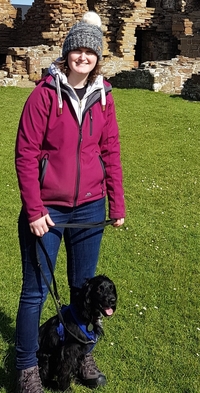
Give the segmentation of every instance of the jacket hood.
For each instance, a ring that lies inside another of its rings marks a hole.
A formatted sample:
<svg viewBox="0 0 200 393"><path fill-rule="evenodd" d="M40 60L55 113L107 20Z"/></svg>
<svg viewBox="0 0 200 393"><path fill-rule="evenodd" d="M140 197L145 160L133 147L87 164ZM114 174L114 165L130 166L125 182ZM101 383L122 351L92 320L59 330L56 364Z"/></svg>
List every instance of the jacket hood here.
<svg viewBox="0 0 200 393"><path fill-rule="evenodd" d="M56 63L52 63L49 68L48 71L50 75L54 78L57 92L59 109L60 115L62 112L63 104L61 92L61 84L67 87L73 105L74 107L75 102L73 101L78 101L78 98L72 86L68 83L68 79L66 75L54 64ZM92 84L90 83L89 82L86 90L85 99L94 91L96 90L100 90L102 110L104 111L106 106L106 96L105 89L103 81L103 77L102 75L98 75L94 82ZM82 109L84 109L85 103L84 101L82 104ZM60 58L56 59L60 61Z"/></svg>

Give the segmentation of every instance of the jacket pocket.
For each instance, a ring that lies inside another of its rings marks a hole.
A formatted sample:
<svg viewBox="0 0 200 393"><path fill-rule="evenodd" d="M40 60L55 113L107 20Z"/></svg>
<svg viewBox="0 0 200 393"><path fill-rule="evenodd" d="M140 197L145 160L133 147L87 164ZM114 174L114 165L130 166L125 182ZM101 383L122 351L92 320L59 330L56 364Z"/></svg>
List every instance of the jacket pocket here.
<svg viewBox="0 0 200 393"><path fill-rule="evenodd" d="M41 159L40 164L40 175L39 177L40 185L42 188L43 183L47 168L49 156L48 154L45 154L43 158Z"/></svg>
<svg viewBox="0 0 200 393"><path fill-rule="evenodd" d="M103 178L102 183L105 179L106 175L106 173L103 160L100 154L99 156L99 160L102 168L103 174Z"/></svg>

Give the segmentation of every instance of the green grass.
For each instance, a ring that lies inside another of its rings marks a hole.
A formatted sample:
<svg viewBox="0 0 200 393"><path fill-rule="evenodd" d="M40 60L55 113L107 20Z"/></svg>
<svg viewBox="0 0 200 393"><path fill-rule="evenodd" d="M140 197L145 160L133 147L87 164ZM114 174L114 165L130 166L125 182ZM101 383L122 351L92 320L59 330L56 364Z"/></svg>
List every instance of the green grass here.
<svg viewBox="0 0 200 393"><path fill-rule="evenodd" d="M182 98L143 90L132 89L128 90L113 89L120 131L121 147L127 215L124 227L119 229L106 227L98 265L98 273L105 273L115 281L118 291L119 299L116 314L109 320L104 320L105 336L95 349L95 358L100 369L105 372L108 380L106 387L98 389L99 392L112 393L200 393L200 387L200 227L199 204L200 189L199 182L200 165L199 161L200 151L200 103L187 101ZM13 385L15 320L21 284L21 266L17 230L17 222L20 205L19 193L14 167L14 146L19 117L24 103L31 89L9 88L0 88L1 170L1 222L0 250L1 256L0 275L1 279L0 340L0 393L12 391ZM65 253L62 244L57 263L56 276L59 292L63 302L68 302L69 296L67 287ZM55 307L49 295L43 311L42 322L55 313ZM86 388L72 384L72 391L76 393L89 392Z"/></svg>

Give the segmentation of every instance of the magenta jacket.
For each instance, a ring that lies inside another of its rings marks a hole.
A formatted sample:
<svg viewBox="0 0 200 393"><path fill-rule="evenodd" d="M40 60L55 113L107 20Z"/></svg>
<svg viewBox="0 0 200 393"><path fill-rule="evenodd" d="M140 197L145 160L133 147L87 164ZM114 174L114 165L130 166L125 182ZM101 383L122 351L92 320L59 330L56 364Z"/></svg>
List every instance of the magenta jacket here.
<svg viewBox="0 0 200 393"><path fill-rule="evenodd" d="M61 83L61 91L63 103L62 115L58 110L58 100L55 79L49 74L37 85L29 97L24 107L19 124L16 146L16 166L23 207L30 223L34 221L48 213L48 205L56 205L72 207L88 202L98 200L107 194L109 203L109 217L118 219L125 217L124 194L122 183L122 172L120 160L120 152L119 137L114 104L110 84L104 81L104 87L106 95L106 103L105 110L102 109L99 89L94 90L89 96L85 104L81 124L78 120L77 114L71 102L69 88Z"/></svg>

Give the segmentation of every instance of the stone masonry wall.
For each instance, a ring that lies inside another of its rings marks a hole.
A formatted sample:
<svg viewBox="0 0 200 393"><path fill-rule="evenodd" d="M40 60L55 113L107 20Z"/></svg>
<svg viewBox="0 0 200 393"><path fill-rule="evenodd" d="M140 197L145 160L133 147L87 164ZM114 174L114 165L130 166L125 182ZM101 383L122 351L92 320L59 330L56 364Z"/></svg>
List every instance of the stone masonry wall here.
<svg viewBox="0 0 200 393"><path fill-rule="evenodd" d="M81 18L82 14L88 10L86 1L82 0L69 1L67 0L35 0L27 13L24 21L20 29L18 29L18 33L17 46L34 46L43 44L51 46L53 45L61 47L67 32L75 22Z"/></svg>
<svg viewBox="0 0 200 393"><path fill-rule="evenodd" d="M188 90L189 86L193 86L193 97L195 96L194 89L194 85L195 81L199 81L200 75L200 58L195 60L187 57L178 56L168 61L152 62L145 62L137 69L129 71L123 71L114 76L109 79L113 87L124 88L142 88L155 91L156 92L161 91L165 93L176 94L183 94L185 96L189 96ZM198 89L200 93L199 86Z"/></svg>
<svg viewBox="0 0 200 393"><path fill-rule="evenodd" d="M17 10L11 5L9 0L0 0L0 39L1 53L6 53L8 47L12 44L13 40L13 32L15 27L15 23L17 16Z"/></svg>
<svg viewBox="0 0 200 393"><path fill-rule="evenodd" d="M5 86L12 85L16 86L24 83L30 80L34 82L42 77L46 72L53 59L60 57L60 48L56 46L50 47L46 45L40 45L35 47L9 47L6 61L6 65L3 72L0 72L0 86Z"/></svg>
<svg viewBox="0 0 200 393"><path fill-rule="evenodd" d="M147 74L153 77L153 85L155 89L175 90L180 92L183 87L184 73L190 78L192 73L186 71L187 68L191 68L191 59L198 64L200 53L200 0L73 0L35 0L22 21L19 8L18 11L10 4L10 0L0 0L0 70L0 84L9 83L9 78L15 80L15 85L18 80L35 79L42 76L44 69L48 68L47 64L60 55L63 42L67 33L76 20L80 20L83 13L89 9L98 12L102 20L104 36L104 44L103 55L105 64L103 69L107 78L116 77L123 71L130 71L131 77L138 79L137 83L141 84L141 79L145 80ZM166 83L156 82L158 73L161 78L169 79ZM187 59L179 69L178 62L183 58ZM193 73L199 74L198 67L193 67ZM172 71L178 66L178 75ZM171 76L175 77L175 82L171 83ZM153 62L155 66L147 66Z"/></svg>
<svg viewBox="0 0 200 393"><path fill-rule="evenodd" d="M191 57L195 57L199 55L200 41L199 31L200 19L200 2L195 0L92 0L35 0L28 11L24 20L20 22L19 14L15 20L16 10L10 4L10 0L0 0L0 26L4 25L10 28L8 20L10 17L12 21L13 35L7 28L6 30L9 46L16 47L24 47L41 45L56 46L61 47L67 32L77 19L79 21L83 13L89 9L93 9L99 13L102 19L104 32L104 56L106 61L113 56L113 55L122 58L125 69L130 69L135 66L136 62L140 63L149 60L166 60L179 55ZM0 36L0 54L5 52L6 46L6 36ZM8 17L5 24L5 13Z"/></svg>

